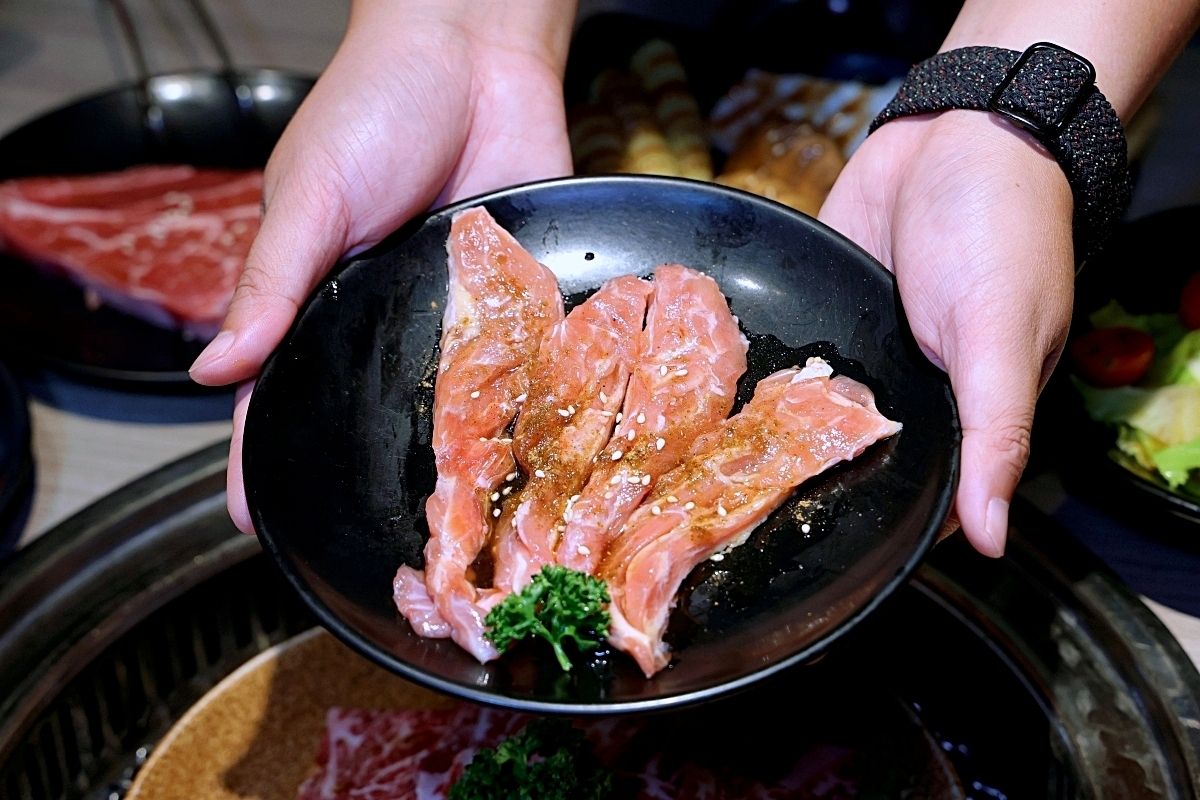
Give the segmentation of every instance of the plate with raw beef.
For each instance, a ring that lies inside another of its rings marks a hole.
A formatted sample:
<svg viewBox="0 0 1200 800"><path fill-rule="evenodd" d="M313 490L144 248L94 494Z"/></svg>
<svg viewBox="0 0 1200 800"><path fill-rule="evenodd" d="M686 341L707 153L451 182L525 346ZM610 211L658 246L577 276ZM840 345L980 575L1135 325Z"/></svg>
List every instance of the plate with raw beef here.
<svg viewBox="0 0 1200 800"><path fill-rule="evenodd" d="M684 705L736 689L821 654L905 581L931 546L950 506L958 470L959 423L947 379L921 355L907 328L892 276L862 250L805 215L735 190L674 179L616 176L542 182L466 201L412 222L376 248L339 267L316 291L263 371L249 410L244 447L245 482L253 520L265 548L326 626L358 651L399 674L466 699L534 712L619 713Z"/></svg>

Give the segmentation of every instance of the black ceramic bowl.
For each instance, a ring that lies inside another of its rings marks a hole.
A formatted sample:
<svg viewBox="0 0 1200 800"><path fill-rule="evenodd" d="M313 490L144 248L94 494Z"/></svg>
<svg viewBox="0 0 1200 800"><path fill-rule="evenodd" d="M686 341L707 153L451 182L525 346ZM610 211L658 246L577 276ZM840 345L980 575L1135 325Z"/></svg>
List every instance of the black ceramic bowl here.
<svg viewBox="0 0 1200 800"><path fill-rule="evenodd" d="M1170 489L1165 481L1155 475L1134 473L1108 456L1115 445L1115 430L1089 419L1080 395L1068 378L1075 369L1068 356L1064 357L1039 406L1039 423L1034 435L1049 445L1047 449L1070 488L1141 527L1153 517L1180 520L1200 525L1200 499ZM1194 256L1186 255L1194 249L1195 232L1200 225L1200 206L1188 206L1154 214L1121 226L1101 253L1082 268L1076 283L1075 311L1068 343L1092 329L1088 316L1114 299L1132 314L1177 312L1183 286L1200 267Z"/></svg>
<svg viewBox="0 0 1200 800"><path fill-rule="evenodd" d="M513 188L454 205L411 223L373 250L338 268L312 296L288 336L266 364L250 405L243 451L246 489L254 523L266 549L324 624L357 651L409 679L475 701L541 712L612 713L666 708L713 697L814 657L864 617L909 576L932 544L950 505L958 471L959 424L947 379L921 356L904 323L892 275L860 249L810 218L763 199L712 184L660 178L624 176L557 180ZM706 562L686 580L668 633L677 657L672 666L648 681L623 654L565 677L547 649L531 642L482 667L450 641L421 639L391 605L391 579L401 563L421 566L426 527L422 507L436 480L430 443L431 384L447 287L445 243L456 210L483 204L531 253L555 272L565 294L587 292L620 273L647 274L658 264L679 261L715 277L753 342L739 396L744 399L759 378L816 352L875 391L881 411L905 425L901 434L801 487L794 497L720 564Z"/></svg>

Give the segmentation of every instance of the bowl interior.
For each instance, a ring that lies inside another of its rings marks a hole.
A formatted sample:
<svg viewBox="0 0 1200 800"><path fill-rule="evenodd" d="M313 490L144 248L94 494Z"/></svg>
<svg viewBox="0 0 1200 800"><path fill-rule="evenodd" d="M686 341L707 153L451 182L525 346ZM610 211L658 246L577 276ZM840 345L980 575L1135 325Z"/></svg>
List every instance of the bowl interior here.
<svg viewBox="0 0 1200 800"><path fill-rule="evenodd" d="M284 342L268 361L251 401L244 445L245 481L252 514L265 547L325 624L348 644L396 673L469 699L532 710L586 713L644 710L695 701L735 688L814 655L865 615L908 576L928 549L948 509L957 475L959 426L947 379L924 359L906 329L892 277L864 252L811 219L766 200L712 185L661 178L605 177L553 181L510 189L450 207L410 224L374 250L340 267L313 295ZM707 272L718 282L752 342L749 371L738 390L746 398L759 378L813 354L825 355L838 371L863 381L875 391L880 410L906 427L899 435L806 484L739 548L719 563L705 562L685 581L668 635L678 659L651 681L620 653L564 676L546 648L523 645L491 664L480 665L450 641L416 637L391 604L391 579L401 563L421 566L427 530L422 507L436 480L430 442L432 386L447 281L445 243L454 211L483 204L532 254L556 273L565 294L588 292L620 273L648 274L660 263L677 262Z"/></svg>

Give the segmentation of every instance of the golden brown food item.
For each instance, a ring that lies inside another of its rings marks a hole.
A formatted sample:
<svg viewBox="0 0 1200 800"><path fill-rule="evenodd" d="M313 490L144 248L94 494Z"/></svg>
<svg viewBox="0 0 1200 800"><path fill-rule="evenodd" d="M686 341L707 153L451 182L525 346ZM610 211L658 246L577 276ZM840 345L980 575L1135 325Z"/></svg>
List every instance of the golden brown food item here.
<svg viewBox="0 0 1200 800"><path fill-rule="evenodd" d="M638 174L679 175L679 168L638 81L632 75L609 69L597 76L591 87L591 99L594 104L607 107L618 122L623 133L624 151L617 171Z"/></svg>
<svg viewBox="0 0 1200 800"><path fill-rule="evenodd" d="M640 78L643 90L653 101L656 120L678 165L680 176L701 180L712 180L713 168L704 125L698 105L688 89L685 71L673 45L659 38L645 43L631 58L631 69Z"/></svg>
<svg viewBox="0 0 1200 800"><path fill-rule="evenodd" d="M576 174L605 174L619 171L624 149L624 142L620 127L614 115L601 106L591 103L581 103L572 108L568 114L569 138Z"/></svg>
<svg viewBox="0 0 1200 800"><path fill-rule="evenodd" d="M810 125L770 120L746 136L728 160L724 172L717 180L721 184L745 190L775 200L812 216L816 216L845 163L837 142L825 135L814 131Z"/></svg>
<svg viewBox="0 0 1200 800"><path fill-rule="evenodd" d="M802 75L782 75L751 69L714 107L709 120L710 133L715 147L726 152L739 148L743 138L772 119L788 122L805 123L836 141L844 157L848 157L866 137L868 125L894 95L899 83L898 79L882 86L872 86L850 81L835 81Z"/></svg>

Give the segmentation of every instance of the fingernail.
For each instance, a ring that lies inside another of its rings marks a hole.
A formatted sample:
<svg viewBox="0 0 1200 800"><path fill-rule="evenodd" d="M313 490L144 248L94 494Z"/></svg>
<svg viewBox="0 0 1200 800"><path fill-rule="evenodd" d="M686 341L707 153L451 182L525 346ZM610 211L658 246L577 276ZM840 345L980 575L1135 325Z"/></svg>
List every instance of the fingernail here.
<svg viewBox="0 0 1200 800"><path fill-rule="evenodd" d="M995 545L995 553L998 557L1003 553L1005 540L1007 535L1009 502L997 497L992 497L989 501L986 513L985 532Z"/></svg>
<svg viewBox="0 0 1200 800"><path fill-rule="evenodd" d="M226 355L231 348L236 338L234 333L230 331L221 331L207 346L198 357L190 368L189 372L201 369L220 359Z"/></svg>

